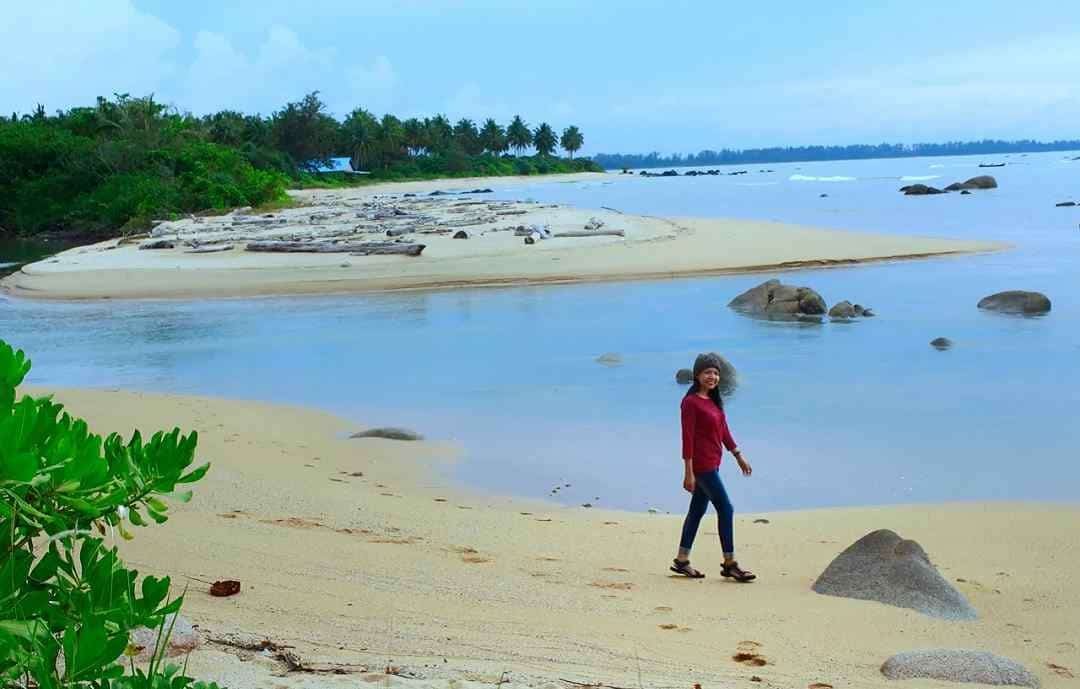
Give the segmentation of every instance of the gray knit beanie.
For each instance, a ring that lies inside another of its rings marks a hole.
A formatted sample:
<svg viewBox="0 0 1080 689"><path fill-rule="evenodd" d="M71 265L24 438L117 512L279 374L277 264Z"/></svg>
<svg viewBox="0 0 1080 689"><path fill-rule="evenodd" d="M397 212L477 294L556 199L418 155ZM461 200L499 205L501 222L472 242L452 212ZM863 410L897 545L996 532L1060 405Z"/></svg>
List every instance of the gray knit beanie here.
<svg viewBox="0 0 1080 689"><path fill-rule="evenodd" d="M713 368L722 374L726 367L724 360L717 354L712 352L699 354L695 360L693 367L693 379L696 381L701 372L709 368Z"/></svg>

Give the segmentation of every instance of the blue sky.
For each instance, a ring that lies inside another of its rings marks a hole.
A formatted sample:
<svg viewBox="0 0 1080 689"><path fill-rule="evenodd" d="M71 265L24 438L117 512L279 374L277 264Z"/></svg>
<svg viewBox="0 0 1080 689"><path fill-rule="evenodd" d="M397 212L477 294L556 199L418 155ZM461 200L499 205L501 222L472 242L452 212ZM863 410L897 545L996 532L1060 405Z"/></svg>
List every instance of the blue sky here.
<svg viewBox="0 0 1080 689"><path fill-rule="evenodd" d="M434 114L506 121L518 112L533 124L546 120L558 129L577 123L585 133L587 152L693 152L703 148L984 138L1080 138L1080 16L1060 1L818 2L775 0L771 2L481 2L358 0L225 2L158 0L0 0L3 22L0 26L0 112L27 111L40 101L50 110L88 103L111 92L154 93L161 100L199 114L225 108L268 113L316 88L336 115L359 106L404 117Z"/></svg>

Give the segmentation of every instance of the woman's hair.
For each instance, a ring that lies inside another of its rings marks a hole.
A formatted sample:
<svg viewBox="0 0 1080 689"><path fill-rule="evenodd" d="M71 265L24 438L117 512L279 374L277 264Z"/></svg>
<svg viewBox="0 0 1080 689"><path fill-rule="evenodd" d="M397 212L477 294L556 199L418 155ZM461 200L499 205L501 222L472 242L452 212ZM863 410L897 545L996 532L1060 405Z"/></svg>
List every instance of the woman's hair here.
<svg viewBox="0 0 1080 689"><path fill-rule="evenodd" d="M724 409L722 398L719 391L719 386L718 386L709 391L708 396L720 410ZM696 378L691 384L685 396L695 394L699 391L700 385L699 381Z"/></svg>

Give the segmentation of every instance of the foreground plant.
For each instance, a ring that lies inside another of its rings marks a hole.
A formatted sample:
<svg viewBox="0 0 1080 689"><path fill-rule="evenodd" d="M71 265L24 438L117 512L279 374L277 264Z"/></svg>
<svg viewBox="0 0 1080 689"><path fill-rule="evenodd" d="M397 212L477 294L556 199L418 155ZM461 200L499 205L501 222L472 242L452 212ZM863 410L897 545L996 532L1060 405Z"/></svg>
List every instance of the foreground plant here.
<svg viewBox="0 0 1080 689"><path fill-rule="evenodd" d="M116 536L133 538L128 528L167 521L166 496L186 502L192 494L177 488L202 479L210 465L194 467L197 433L182 435L179 429L156 433L146 442L137 430L127 443L116 433L104 438L89 431L85 422L71 416L49 397L16 396L16 389L31 368L24 354L0 339L0 686L102 688L166 687L180 689L193 683L175 668L161 668L169 629L165 622L180 609L184 598L169 599L170 578L138 577L137 571L125 567L115 548L106 544ZM129 645L129 632L140 625L160 630L153 659L146 670L137 670L124 655ZM122 660L128 661L131 673L127 674Z"/></svg>

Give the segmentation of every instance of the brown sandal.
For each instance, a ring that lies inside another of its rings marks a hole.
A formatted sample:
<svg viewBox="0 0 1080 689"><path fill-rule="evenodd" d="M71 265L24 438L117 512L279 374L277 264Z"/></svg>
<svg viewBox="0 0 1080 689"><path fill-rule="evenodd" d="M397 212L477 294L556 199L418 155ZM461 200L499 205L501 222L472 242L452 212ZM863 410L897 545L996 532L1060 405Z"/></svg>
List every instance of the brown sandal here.
<svg viewBox="0 0 1080 689"><path fill-rule="evenodd" d="M692 567L689 560L683 561L674 558L673 565L669 568L672 571L690 578L704 578L705 575Z"/></svg>
<svg viewBox="0 0 1080 689"><path fill-rule="evenodd" d="M736 561L729 564L722 565L722 577L731 578L738 582L743 583L754 581L756 579L756 575L749 571L741 569Z"/></svg>

